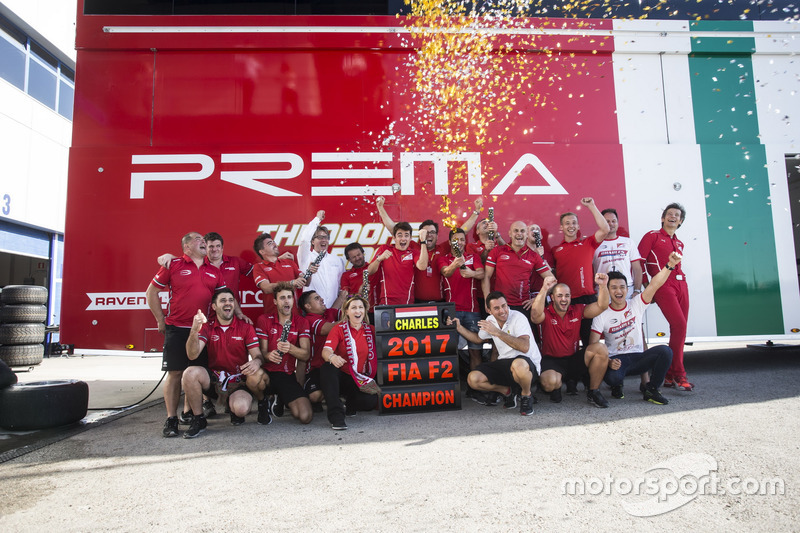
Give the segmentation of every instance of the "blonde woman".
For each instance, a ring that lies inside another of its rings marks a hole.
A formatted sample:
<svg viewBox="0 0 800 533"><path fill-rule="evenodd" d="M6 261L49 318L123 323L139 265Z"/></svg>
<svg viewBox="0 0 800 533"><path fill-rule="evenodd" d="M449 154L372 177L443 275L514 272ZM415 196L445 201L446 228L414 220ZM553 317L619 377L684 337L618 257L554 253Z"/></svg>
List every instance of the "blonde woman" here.
<svg viewBox="0 0 800 533"><path fill-rule="evenodd" d="M355 416L356 412L373 410L376 406L380 389L374 379L377 372L377 359L374 329L369 323L367 316L368 303L362 296L356 295L347 300L342 309L343 320L333 327L328 336L321 355L325 362L320 370L321 388L327 404L327 416L333 430L346 430L345 414ZM341 395L346 398L347 410L343 405Z"/></svg>

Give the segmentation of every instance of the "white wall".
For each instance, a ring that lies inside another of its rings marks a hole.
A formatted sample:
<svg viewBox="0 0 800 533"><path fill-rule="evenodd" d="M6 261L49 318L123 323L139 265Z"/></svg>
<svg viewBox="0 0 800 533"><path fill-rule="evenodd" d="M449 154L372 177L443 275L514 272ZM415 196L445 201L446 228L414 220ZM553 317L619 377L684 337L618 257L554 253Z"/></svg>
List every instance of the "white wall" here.
<svg viewBox="0 0 800 533"><path fill-rule="evenodd" d="M77 0L2 0L2 4L12 11L74 61L76 57L75 48L75 29L77 10Z"/></svg>

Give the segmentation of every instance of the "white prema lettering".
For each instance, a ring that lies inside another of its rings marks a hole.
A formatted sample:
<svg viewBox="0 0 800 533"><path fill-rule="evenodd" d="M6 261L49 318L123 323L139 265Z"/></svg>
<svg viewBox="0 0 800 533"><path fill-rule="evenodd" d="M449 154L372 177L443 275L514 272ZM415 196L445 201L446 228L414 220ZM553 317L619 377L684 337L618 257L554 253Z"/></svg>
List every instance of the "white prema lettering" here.
<svg viewBox="0 0 800 533"><path fill-rule="evenodd" d="M245 153L241 154L220 154L221 163L274 163L288 165L289 169L271 170L224 170L219 173L221 180L271 196L280 197L298 197L306 195L265 183L259 180L290 180L299 177L305 168L303 157L293 153ZM400 156L400 191L402 195L415 195L415 163L424 162L432 164L434 176L434 195L449 195L448 163L467 162L468 195L482 194L481 154L477 152L449 153L433 152L402 152ZM311 196L322 197L392 195L392 168L316 168L311 170L311 180L328 181L331 185L310 187ZM130 199L144 199L144 184L149 181L185 181L206 179L215 171L215 164L210 156L202 154L161 154L145 155L132 155L132 165L200 165L200 169L195 171L131 172ZM531 166L545 181L547 185L521 185L514 191L513 195L567 195L567 191L537 156L527 153L522 155L494 188L490 195L503 195L527 167ZM372 162L390 164L394 155L387 152L363 153L321 153L311 153L312 163L365 163ZM342 184L346 180L371 180L371 183L361 186ZM387 183L375 186L374 181Z"/></svg>
<svg viewBox="0 0 800 533"><path fill-rule="evenodd" d="M391 187L392 172L390 168L380 168L357 169L348 168L344 169L312 169L311 174L311 180L338 180L338 182L330 186L311 186L311 196L352 196L391 195L393 191ZM364 153L342 152L332 153L312 153L312 162L336 163L371 162L377 163L381 162L390 163L392 159L392 154L388 152ZM360 186L342 186L341 181L345 179L370 180L381 180L387 182L387 185L379 186L372 185Z"/></svg>
<svg viewBox="0 0 800 533"><path fill-rule="evenodd" d="M181 181L202 180L207 178L213 173L215 166L211 157L203 154L154 154L150 155L132 155L131 165L178 164L198 164L202 167L197 171L183 171L177 172L173 171L163 172L131 172L130 199L144 199L144 184L148 181Z"/></svg>
<svg viewBox="0 0 800 533"><path fill-rule="evenodd" d="M289 170L224 171L220 171L220 179L267 195L279 197L299 197L301 194L257 181L262 179L279 180L295 179L304 169L304 161L299 155L290 153L256 153L252 154L221 154L221 163L289 163Z"/></svg>
<svg viewBox="0 0 800 533"><path fill-rule="evenodd" d="M448 179L447 178L448 162L467 162L468 174L468 194L473 195L481 195L480 153L474 152L452 153L444 153L430 152L426 153L410 152L400 153L401 195L415 195L415 189L415 162L432 162L434 171L434 194L439 195L449 195Z"/></svg>
<svg viewBox="0 0 800 533"><path fill-rule="evenodd" d="M533 195L538 194L545 195L568 194L566 190L538 157L532 154L524 154L514 165L492 191L490 195L502 195L529 164L544 178L548 185L532 186L521 186L513 193L516 195Z"/></svg>

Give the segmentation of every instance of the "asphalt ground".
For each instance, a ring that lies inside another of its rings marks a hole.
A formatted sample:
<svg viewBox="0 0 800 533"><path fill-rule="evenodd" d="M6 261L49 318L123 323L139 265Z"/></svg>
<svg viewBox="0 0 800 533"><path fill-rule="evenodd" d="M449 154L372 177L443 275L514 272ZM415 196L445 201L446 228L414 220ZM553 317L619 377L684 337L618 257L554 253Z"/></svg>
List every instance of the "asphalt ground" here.
<svg viewBox="0 0 800 533"><path fill-rule="evenodd" d="M305 427L285 416L268 426L257 425L254 412L243 426L232 427L226 414L210 420L208 430L195 440L160 437L165 414L159 390L141 405L125 411L99 409L77 426L24 434L0 432L0 522L4 531L134 531L162 529L212 531L271 529L286 531L410 531L490 529L503 531L652 530L678 527L707 531L799 531L800 443L800 346L782 350L731 349L687 352L686 366L696 392L662 391L672 402L662 407L640 400L637 377L626 380L626 398L603 410L588 405L583 391L554 405L541 392L532 417L463 400L461 411L385 416L365 412L349 419L347 432L332 432L323 412ZM159 358L97 356L51 359L19 379L26 381L78 377L90 384L90 407L103 408L138 403L160 379Z"/></svg>

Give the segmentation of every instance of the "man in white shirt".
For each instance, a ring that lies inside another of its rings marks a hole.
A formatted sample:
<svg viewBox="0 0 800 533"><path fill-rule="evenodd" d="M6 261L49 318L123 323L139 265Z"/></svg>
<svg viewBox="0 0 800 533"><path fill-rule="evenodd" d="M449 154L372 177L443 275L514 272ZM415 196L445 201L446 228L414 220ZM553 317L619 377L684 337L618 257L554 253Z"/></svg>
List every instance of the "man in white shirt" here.
<svg viewBox="0 0 800 533"><path fill-rule="evenodd" d="M330 230L321 224L325 217L325 210L320 210L309 224L304 227L299 237L298 252L298 266L303 273L311 273L309 283L303 288L303 292L314 290L323 298L326 305L332 305L338 296L340 279L345 269L343 260L338 256L328 253ZM325 254L314 270L313 262L323 253Z"/></svg>
<svg viewBox="0 0 800 533"><path fill-rule="evenodd" d="M642 277L642 266L643 260L640 256L637 248L633 243L630 238L618 235L619 223L616 210L612 208L604 209L601 213L608 223L610 230L606 237L596 250L594 254L593 267L594 272L607 274L614 271L621 272L627 278L628 286L628 299L632 298L635 293L641 293Z"/></svg>
<svg viewBox="0 0 800 533"><path fill-rule="evenodd" d="M480 364L477 368L469 373L467 380L470 387L476 391L493 394L501 394L505 396L504 408L516 408L519 393L520 415L528 416L533 414L533 399L531 387L538 377L541 369L541 355L533 337L529 320L524 314L510 309L503 293L494 290L486 296L486 309L489 314L486 320L478 321L479 333L475 333L462 326L458 319L448 319L448 324L455 323L458 333L470 342L479 343L489 339L493 340L498 352L497 360ZM478 402L492 406L493 402Z"/></svg>
<svg viewBox="0 0 800 533"><path fill-rule="evenodd" d="M608 309L593 319L587 354L609 354L609 365L604 379L612 388L612 397L619 399L624 397L622 386L625 376L649 372L651 377L649 382L641 386L644 400L661 405L669 403L659 391L672 361L672 351L668 345L660 345L644 350L642 318L656 291L662 286L681 259L681 255L672 252L666 265L653 278L645 290L639 295L627 301L627 280L621 272L609 272L608 286L611 301ZM605 344L599 343L601 334L605 337Z"/></svg>

